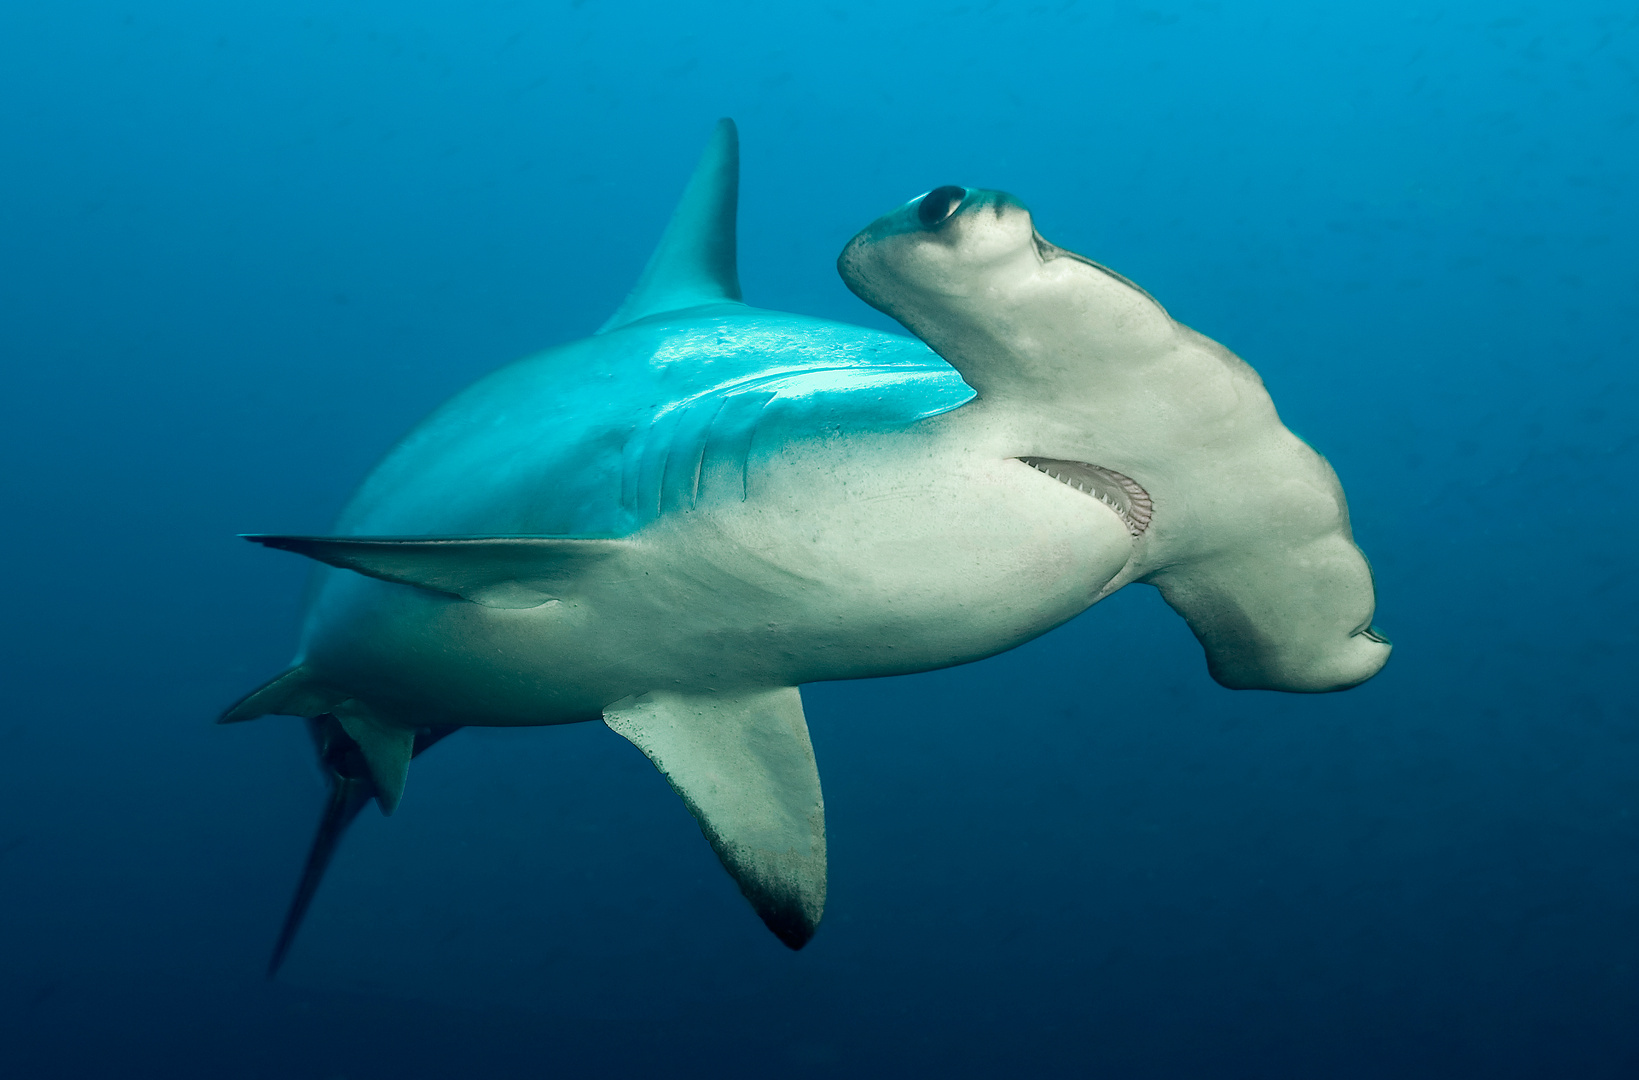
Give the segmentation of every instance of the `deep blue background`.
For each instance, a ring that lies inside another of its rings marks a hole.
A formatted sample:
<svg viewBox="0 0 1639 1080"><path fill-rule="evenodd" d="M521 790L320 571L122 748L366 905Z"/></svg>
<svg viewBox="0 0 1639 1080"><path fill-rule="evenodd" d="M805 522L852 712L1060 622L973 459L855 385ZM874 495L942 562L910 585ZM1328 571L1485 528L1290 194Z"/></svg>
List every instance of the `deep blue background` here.
<svg viewBox="0 0 1639 1080"><path fill-rule="evenodd" d="M0 5L0 543L8 617L0 631L0 1067L10 1076L224 1077L1098 1075L1117 1077L1633 1076L1639 1069L1639 716L1634 697L1635 316L1639 314L1639 25L1631 5L1184 3L359 3L55 3ZM853 232L900 201L943 182L1006 188L1030 203L1049 239L1116 267L1261 370L1289 424L1330 457L1344 480L1397 654L1372 684L1323 698L1227 692L1209 681L1195 641L1152 591L1138 586L1018 652L962 670L804 691L830 812L831 901L818 938L790 955L756 921L663 781L602 726L462 734L419 761L399 815L360 819L279 982L260 976L323 790L296 720L213 729L214 714L289 658L306 566L232 539L237 531L322 531L374 459L417 418L483 371L596 328L630 287L717 115L734 115L744 138L740 270L750 302L886 327L836 279L833 257Z"/></svg>

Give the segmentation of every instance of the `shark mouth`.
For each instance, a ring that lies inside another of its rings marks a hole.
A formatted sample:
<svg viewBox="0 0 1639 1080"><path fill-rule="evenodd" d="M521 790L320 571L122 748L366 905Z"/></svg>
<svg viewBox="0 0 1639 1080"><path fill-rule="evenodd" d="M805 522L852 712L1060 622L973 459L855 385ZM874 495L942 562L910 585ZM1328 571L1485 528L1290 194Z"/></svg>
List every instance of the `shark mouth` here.
<svg viewBox="0 0 1639 1080"><path fill-rule="evenodd" d="M1153 515L1153 503L1147 491L1131 478L1111 470L1084 462L1030 457L1020 457L1021 462L1102 502L1120 517L1133 537L1139 537L1147 530Z"/></svg>

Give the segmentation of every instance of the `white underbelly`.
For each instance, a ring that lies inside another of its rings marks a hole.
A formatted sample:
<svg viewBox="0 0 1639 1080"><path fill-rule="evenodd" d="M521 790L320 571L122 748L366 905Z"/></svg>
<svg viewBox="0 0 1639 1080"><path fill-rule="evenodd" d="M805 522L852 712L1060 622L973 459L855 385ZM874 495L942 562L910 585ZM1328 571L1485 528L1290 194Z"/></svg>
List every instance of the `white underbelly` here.
<svg viewBox="0 0 1639 1080"><path fill-rule="evenodd" d="M646 691L777 685L921 671L982 658L1029 640L1086 609L1128 562L1133 542L1121 518L1097 501L942 425L934 437L856 436L792 445L754 464L743 478L702 476L696 505L672 507L634 536L631 552L601 564L554 601L527 610L491 608L415 588L332 572L310 617L304 658L326 677L376 701L390 698L430 722L538 724L587 719L611 701Z"/></svg>

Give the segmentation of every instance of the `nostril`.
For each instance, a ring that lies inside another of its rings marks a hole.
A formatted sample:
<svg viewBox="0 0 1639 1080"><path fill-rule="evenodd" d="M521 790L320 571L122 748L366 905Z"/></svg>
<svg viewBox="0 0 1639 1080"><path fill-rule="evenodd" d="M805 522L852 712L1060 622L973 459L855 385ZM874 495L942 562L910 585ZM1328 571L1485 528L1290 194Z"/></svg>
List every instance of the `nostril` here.
<svg viewBox="0 0 1639 1080"><path fill-rule="evenodd" d="M925 227L933 227L947 220L961 204L967 194L964 188L952 185L946 185L932 190L921 199L918 208L918 218Z"/></svg>

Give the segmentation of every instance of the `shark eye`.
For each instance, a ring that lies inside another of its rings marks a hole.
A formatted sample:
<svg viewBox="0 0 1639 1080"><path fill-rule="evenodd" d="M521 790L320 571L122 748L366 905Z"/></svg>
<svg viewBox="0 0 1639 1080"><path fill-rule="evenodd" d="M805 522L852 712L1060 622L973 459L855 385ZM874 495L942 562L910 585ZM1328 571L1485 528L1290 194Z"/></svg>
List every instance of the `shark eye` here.
<svg viewBox="0 0 1639 1080"><path fill-rule="evenodd" d="M938 225L948 219L961 204L967 194L965 189L959 186L947 185L932 190L921 199L917 213L919 219L924 226L930 228Z"/></svg>

